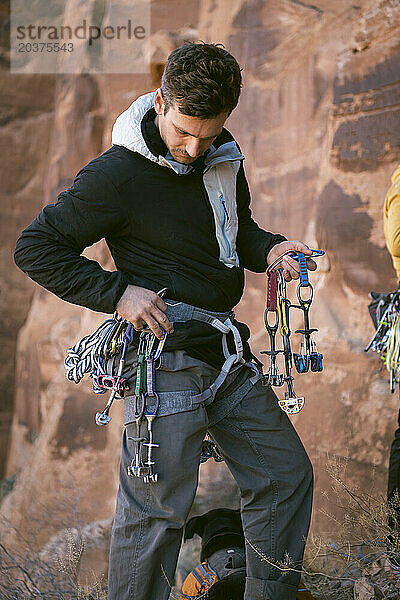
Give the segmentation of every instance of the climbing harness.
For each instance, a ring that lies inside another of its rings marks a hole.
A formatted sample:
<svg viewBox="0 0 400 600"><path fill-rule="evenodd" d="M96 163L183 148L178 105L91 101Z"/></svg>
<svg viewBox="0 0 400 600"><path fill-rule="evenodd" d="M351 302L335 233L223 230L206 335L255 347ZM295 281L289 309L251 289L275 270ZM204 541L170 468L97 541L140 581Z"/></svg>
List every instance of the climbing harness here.
<svg viewBox="0 0 400 600"><path fill-rule="evenodd" d="M302 309L304 316L304 328L298 331L303 337L300 353L294 357L297 370L301 372L322 370L322 355L318 354L315 343L310 340L310 334L316 330L310 329L308 314L313 295L307 272L306 259L298 253L301 275L298 291L299 306L290 304L286 296L286 286L281 271L271 271L279 262L275 261L267 270L268 280L268 297L265 321L271 342L271 363L267 381L273 385L287 385L286 398L278 403L288 413L298 412L304 403L304 399L296 397L291 374L292 358L290 342L289 309L293 307ZM93 388L96 393L111 392L104 410L96 413L96 423L101 426L110 423L109 411L115 398L123 398L127 390L129 378L124 370L128 350L133 341L135 332L132 324L116 315L106 321L92 334L85 337L69 350L65 362L67 378L78 383L87 372L93 378ZM166 340L166 333L158 342L149 328L140 331L137 347L137 361L134 393L128 397L132 405L133 421L136 425L136 435L128 438L134 445L134 456L127 470L129 476L143 478L145 483L156 483L159 477L154 468L153 450L160 446L153 440L153 423L158 413L160 403L155 384L156 361L160 356ZM245 366L254 372L249 381L253 384L263 377L260 364L244 359L243 341L235 324L233 311L219 312L208 311L185 303L164 299L167 306L165 313L171 324L195 320L209 324L222 334L222 348L225 360L217 377L209 387L191 398L193 404L206 406L212 402L228 375ZM204 462L212 457L218 462L224 459L209 436L203 440L200 462ZM285 376L279 374L276 357L281 351L285 356ZM283 340L283 350L276 350L275 338L278 328ZM271 326L268 321L268 312L275 312L275 323ZM228 335L233 343L234 351L230 351L228 344ZM142 433L144 421L147 425L146 435ZM163 296L167 289L162 289L157 295ZM308 297L302 296L307 287ZM322 255L318 250L313 255Z"/></svg>
<svg viewBox="0 0 400 600"><path fill-rule="evenodd" d="M268 371L264 378L265 385L280 386L286 385L284 399L278 401L279 407L288 414L296 414L304 407L304 397L298 397L295 392L293 383L292 368L293 362L298 373L305 373L309 371L318 372L323 371L323 355L318 352L315 341L311 338L311 334L319 330L310 327L309 313L313 298L313 288L309 280L306 259L313 257L318 257L324 255L324 250L313 250L311 255L307 256L299 252L287 251L278 257L266 270L267 278L267 296L264 317L265 326L269 337L270 349L261 353L269 356L269 364ZM287 254L298 261L300 273L299 283L297 289L298 304L294 304L287 298L285 281L282 270L279 266ZM290 312L292 308L300 309L303 313L304 327L294 332L302 335L299 353L292 353L290 339L291 334L290 325ZM279 373L278 360L279 353L284 355L285 374ZM282 339L283 349L277 349L276 338L278 331ZM270 313L274 313L274 319L271 323Z"/></svg>
<svg viewBox="0 0 400 600"><path fill-rule="evenodd" d="M89 373L93 381L93 390L97 393L112 392L103 411L96 414L96 424L105 425L110 422L109 411L115 398L123 398L127 391L126 356L135 334L132 324L114 314L113 318L107 320L93 333L85 337L69 350L65 361L66 375L69 380L79 383L85 373ZM147 483L157 483L158 475L154 469L153 450L160 446L153 440L153 423L159 409L159 397L156 390L155 381L156 363L162 352L166 339L166 332L161 340L157 340L149 328L140 331L137 349L136 377L133 394L129 396L129 401L133 403L133 417L136 424L136 436L127 438L134 443L134 457L127 470L129 476L142 478ZM181 302L177 302L165 299L167 306L166 315L171 323L183 323L191 320L195 320L207 323L222 333L222 347L225 360L219 373L213 383L200 393L192 396L193 403L207 405L213 401L218 390L223 384L229 374L244 366L252 370L251 384L263 377L257 364L243 358L243 343L239 331L234 323L234 315L233 311L221 312L212 312ZM206 436L203 441L200 461L204 462L212 457L218 462L223 459L218 449L210 437ZM228 335L231 336L235 351L231 353L228 346ZM147 435L141 435L142 422L147 422ZM162 297L167 289L163 289L157 294Z"/></svg>
<svg viewBox="0 0 400 600"><path fill-rule="evenodd" d="M222 333L222 348L225 360L215 380L207 389L193 397L193 401L197 403L202 403L206 406L213 401L218 390L225 381L228 375L245 366L252 370L255 376L251 378L252 383L261 378L260 368L254 363L246 360L243 355L244 349L240 333L234 322L235 315L233 311L219 312L208 311L182 302L177 302L165 299L167 306L165 313L171 323L184 323L191 320L196 320L210 325ZM228 335L230 335L235 351L231 353L228 346Z"/></svg>
<svg viewBox="0 0 400 600"><path fill-rule="evenodd" d="M366 348L363 350L366 352L370 350L377 352L388 371L390 376L390 389L393 394L397 385L400 387L400 289L388 294L380 294L373 292L369 293L372 300L369 306L370 314L376 328L376 332Z"/></svg>
<svg viewBox="0 0 400 600"><path fill-rule="evenodd" d="M208 311L182 302L176 302L172 300L164 299L167 306L166 315L171 323L184 323L191 320L196 320L210 325L222 333L222 347L225 360L217 377L209 387L200 393L192 397L193 403L206 406L214 400L217 392L225 381L228 375L245 366L254 372L250 380L252 384L263 377L260 368L254 362L246 361L243 355L243 343L239 331L234 323L235 316L233 311L219 312ZM224 460L218 448L207 434L202 443L200 460L202 464L212 457L217 463ZM228 335L230 336L234 346L234 353L230 352L228 345Z"/></svg>

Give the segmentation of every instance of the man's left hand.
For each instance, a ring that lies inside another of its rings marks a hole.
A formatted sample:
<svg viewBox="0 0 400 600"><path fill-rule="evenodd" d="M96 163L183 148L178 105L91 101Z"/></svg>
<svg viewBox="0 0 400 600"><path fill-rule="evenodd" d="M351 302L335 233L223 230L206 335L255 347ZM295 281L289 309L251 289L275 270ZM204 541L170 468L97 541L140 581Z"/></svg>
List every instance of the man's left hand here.
<svg viewBox="0 0 400 600"><path fill-rule="evenodd" d="M267 265L269 265L281 255L288 250L292 250L296 252L303 252L306 256L312 254L312 250L307 245L302 242L297 240L286 241L276 244L270 251L267 256ZM282 269L282 273L285 280L288 282L294 279L298 279L300 275L299 270L299 263L288 255L286 255L277 267ZM313 260L309 258L307 261L307 268L312 271L316 270L317 266Z"/></svg>

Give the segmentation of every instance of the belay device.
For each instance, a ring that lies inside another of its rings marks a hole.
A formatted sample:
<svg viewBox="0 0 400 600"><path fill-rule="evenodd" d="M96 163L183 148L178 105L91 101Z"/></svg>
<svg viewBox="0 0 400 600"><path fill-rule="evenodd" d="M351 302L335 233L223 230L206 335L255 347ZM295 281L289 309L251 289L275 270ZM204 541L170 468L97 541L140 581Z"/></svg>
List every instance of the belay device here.
<svg viewBox="0 0 400 600"><path fill-rule="evenodd" d="M307 257L302 253L290 250L278 257L266 270L267 278L267 296L264 320L270 343L270 350L261 352L269 356L269 367L264 379L266 385L279 386L286 385L284 398L278 402L281 409L288 414L296 414L304 407L304 397L296 396L293 383L292 368L293 362L298 373L305 373L309 371L318 372L323 370L323 355L318 352L316 344L310 335L318 330L310 327L309 312L313 298L313 288L309 281L306 259L324 255L324 251L315 250ZM292 304L286 294L286 282L283 276L282 269L277 268L287 254L299 262L300 276L297 292L298 304ZM291 332L290 327L290 308L302 309L304 320L304 327L294 332L302 335L299 353L292 353L290 341ZM279 373L277 357L280 353L284 355L285 373ZM277 350L276 337L278 330L282 338L283 348ZM270 322L270 313L274 313L274 323Z"/></svg>

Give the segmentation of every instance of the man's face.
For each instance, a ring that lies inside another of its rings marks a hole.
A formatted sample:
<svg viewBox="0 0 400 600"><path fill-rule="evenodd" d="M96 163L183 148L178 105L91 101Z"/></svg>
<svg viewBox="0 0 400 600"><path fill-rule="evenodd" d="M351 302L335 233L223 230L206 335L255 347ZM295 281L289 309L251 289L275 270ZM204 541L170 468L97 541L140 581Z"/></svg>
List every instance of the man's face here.
<svg viewBox="0 0 400 600"><path fill-rule="evenodd" d="M170 107L166 114L164 110L164 102L162 97L161 90L157 90L154 103L155 109L157 113L157 118L156 123L159 129L161 137L173 157L176 161L187 165L192 163L204 153L215 139L221 132L224 124L228 116L227 112L208 119L202 119L182 114L174 105Z"/></svg>

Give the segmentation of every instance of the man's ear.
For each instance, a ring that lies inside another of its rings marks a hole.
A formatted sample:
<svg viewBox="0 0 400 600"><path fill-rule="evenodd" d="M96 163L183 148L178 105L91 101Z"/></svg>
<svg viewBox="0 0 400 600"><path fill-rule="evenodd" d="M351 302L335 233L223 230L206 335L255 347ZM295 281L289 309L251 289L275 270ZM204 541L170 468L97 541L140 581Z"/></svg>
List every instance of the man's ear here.
<svg viewBox="0 0 400 600"><path fill-rule="evenodd" d="M204 521L203 516L197 516L190 518L185 527L184 534L184 540L193 538L194 534L197 533L201 537L204 531Z"/></svg>
<svg viewBox="0 0 400 600"><path fill-rule="evenodd" d="M154 102L154 107L158 115L163 115L164 113L164 108L165 106L161 90L162 89L158 88L155 93Z"/></svg>

